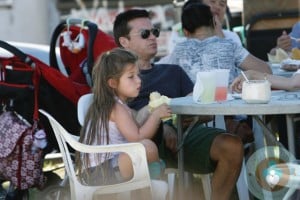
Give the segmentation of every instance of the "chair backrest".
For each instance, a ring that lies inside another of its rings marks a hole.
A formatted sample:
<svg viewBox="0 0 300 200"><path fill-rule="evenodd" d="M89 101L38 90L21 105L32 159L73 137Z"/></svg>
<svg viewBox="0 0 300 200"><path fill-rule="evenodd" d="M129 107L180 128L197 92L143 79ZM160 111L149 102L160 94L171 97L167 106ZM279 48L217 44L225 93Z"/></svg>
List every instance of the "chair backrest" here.
<svg viewBox="0 0 300 200"><path fill-rule="evenodd" d="M281 35L284 30L288 33L290 32L292 27L295 23L299 21L298 13L297 9L293 11L288 11L279 13L273 12L260 13L250 18L245 27L245 33L247 40L247 48L253 55L262 59L268 61L267 55L274 46L275 48L276 44L277 38Z"/></svg>
<svg viewBox="0 0 300 200"><path fill-rule="evenodd" d="M78 142L78 137L71 134L66 131L50 114L45 111L40 109L40 113L41 113L47 117L52 127L59 146L59 148L63 157L63 161L65 165L67 175L69 176L71 196L71 199L77 200L86 199L88 200L92 198L94 194L109 194L120 193L143 188L150 188L152 195L152 186L156 186L162 184L153 184L150 179L146 157L145 147L140 143L130 143L114 145L86 145L82 143ZM123 152L127 153L130 157L132 161L133 165L134 174L133 178L128 181L112 185L92 186L87 185L83 185L78 179L75 172L75 169L68 146L68 145L76 151L86 153L95 153L118 152ZM165 195L164 193L160 199L164 199Z"/></svg>
<svg viewBox="0 0 300 200"><path fill-rule="evenodd" d="M243 0L243 23L245 32L246 40L246 44L247 48L251 54L266 61L268 60L267 54L272 48L276 46L276 42L278 37L282 34L283 30L290 32L292 27L299 19L299 1L293 0L252 0Z"/></svg>
<svg viewBox="0 0 300 200"><path fill-rule="evenodd" d="M269 13L271 12L279 14L288 12L293 10L298 11L300 4L299 6L299 1L295 0L271 0L273 1L267 0L243 0L243 17L242 15L244 25L248 24L251 19L252 18L257 15L261 15L263 13ZM283 27L286 25L283 23L279 25L281 26L279 27ZM272 24L267 24L272 26L274 25Z"/></svg>
<svg viewBox="0 0 300 200"><path fill-rule="evenodd" d="M85 116L90 105L92 103L93 95L94 94L90 93L88 94L82 95L79 99L77 105L77 115L79 123L82 126L83 125Z"/></svg>

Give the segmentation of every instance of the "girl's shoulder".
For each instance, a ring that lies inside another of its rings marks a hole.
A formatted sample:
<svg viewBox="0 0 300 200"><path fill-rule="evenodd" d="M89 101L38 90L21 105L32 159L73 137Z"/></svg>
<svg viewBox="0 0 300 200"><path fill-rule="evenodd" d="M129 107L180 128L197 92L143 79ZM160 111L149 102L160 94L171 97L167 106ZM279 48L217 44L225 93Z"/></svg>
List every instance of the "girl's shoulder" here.
<svg viewBox="0 0 300 200"><path fill-rule="evenodd" d="M114 106L111 113L110 119L111 121L115 121L117 115L118 116L122 116L126 115L126 116L131 113L131 109L125 104L117 101Z"/></svg>
<svg viewBox="0 0 300 200"><path fill-rule="evenodd" d="M117 112L127 112L131 113L131 109L129 108L127 104L123 103L124 102L117 101L113 109L114 110Z"/></svg>

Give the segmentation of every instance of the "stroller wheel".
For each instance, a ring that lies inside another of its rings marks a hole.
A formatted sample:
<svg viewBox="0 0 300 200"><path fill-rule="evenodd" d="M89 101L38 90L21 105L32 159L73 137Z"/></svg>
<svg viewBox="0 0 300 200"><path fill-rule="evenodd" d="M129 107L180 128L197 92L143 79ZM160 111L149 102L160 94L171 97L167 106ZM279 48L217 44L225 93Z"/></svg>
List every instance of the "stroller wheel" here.
<svg viewBox="0 0 300 200"><path fill-rule="evenodd" d="M50 186L48 187L39 194L39 198L37 199L52 200L69 200L70 198L69 188L63 187L64 186L55 185L54 186Z"/></svg>

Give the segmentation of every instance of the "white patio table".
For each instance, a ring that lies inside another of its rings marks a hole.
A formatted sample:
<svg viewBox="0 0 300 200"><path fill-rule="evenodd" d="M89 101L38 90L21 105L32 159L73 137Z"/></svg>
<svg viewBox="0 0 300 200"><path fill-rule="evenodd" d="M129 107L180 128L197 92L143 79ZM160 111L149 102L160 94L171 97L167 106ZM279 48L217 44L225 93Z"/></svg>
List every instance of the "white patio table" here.
<svg viewBox="0 0 300 200"><path fill-rule="evenodd" d="M282 114L286 115L287 128L288 142L288 148L291 153L295 155L294 133L293 122L293 115L299 113L300 113L300 91L291 92L281 91L274 91L271 98L270 102L265 104L248 104L243 100L239 98L235 98L227 101L208 104L202 104L194 102L191 96L177 98L173 98L170 103L170 106L174 114L177 114L178 138L178 144L181 144L183 140L183 133L181 121L182 121L182 115L248 115L252 115L255 120L266 130L269 130L264 124L260 117L262 115L271 115ZM184 159L183 148L179 148L178 157L179 185L183 186ZM266 139L275 140L275 137L268 131L264 131ZM181 190L179 195L183 195Z"/></svg>

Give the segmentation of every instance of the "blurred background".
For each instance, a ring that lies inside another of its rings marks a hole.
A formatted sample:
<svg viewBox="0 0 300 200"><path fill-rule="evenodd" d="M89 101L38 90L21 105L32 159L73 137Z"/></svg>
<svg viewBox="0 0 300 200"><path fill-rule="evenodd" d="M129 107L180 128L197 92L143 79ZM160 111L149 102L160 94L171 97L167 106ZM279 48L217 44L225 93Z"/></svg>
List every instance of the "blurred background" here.
<svg viewBox="0 0 300 200"><path fill-rule="evenodd" d="M125 9L128 9L134 7L141 7L153 12L153 23L160 27L162 31L159 40L159 55L163 55L167 53L168 49L168 43L167 39L171 32L174 25L179 22L181 5L185 1L174 1L178 4L174 4L172 0L150 0L146 1L136 0L0 0L0 23L2 27L0 30L0 40L23 42L38 44L49 44L53 31L62 19L73 18L83 18L97 23L99 28L107 33L111 33L114 19L117 14ZM242 21L241 18L243 0L228 0L229 10L230 10L232 26L240 26Z"/></svg>
<svg viewBox="0 0 300 200"><path fill-rule="evenodd" d="M0 30L0 39L8 41L25 42L39 44L49 44L53 31L62 19L73 18L82 18L87 19L96 23L100 29L108 33L112 33L112 28L115 17L118 13L126 9L137 7L145 8L153 13L153 23L160 27L162 35L158 38L159 48L158 56L162 56L168 53L168 44L171 32L174 30L180 18L181 6L186 0L110 0L0 0L0 23L2 27ZM267 53L271 48L275 46L277 37L280 36L283 30L290 31L293 24L299 20L300 0L227 0L228 10L224 22L224 28L237 32L246 48L254 55L264 60L267 60Z"/></svg>

